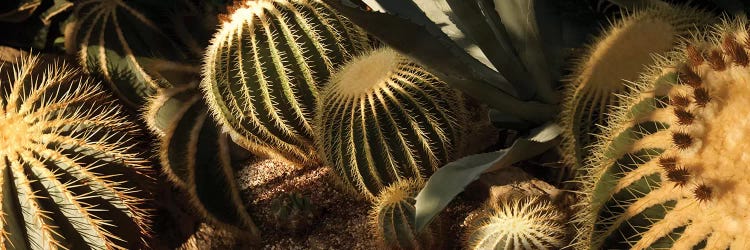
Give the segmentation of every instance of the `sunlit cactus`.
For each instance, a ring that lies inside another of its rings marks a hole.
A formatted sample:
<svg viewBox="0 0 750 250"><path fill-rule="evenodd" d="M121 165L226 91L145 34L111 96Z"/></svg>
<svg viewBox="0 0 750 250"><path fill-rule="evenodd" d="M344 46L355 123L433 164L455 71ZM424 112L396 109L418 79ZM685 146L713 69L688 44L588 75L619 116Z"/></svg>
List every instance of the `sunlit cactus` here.
<svg viewBox="0 0 750 250"><path fill-rule="evenodd" d="M310 165L318 163L314 149L312 120L319 90L327 81L332 71L341 64L369 47L366 35L323 2L316 0L262 0L258 1L239 1L227 17L208 48L204 62L202 88L206 94L211 111L236 142L255 153L282 158L297 164Z"/></svg>
<svg viewBox="0 0 750 250"><path fill-rule="evenodd" d="M187 72L199 69L179 63L187 58L153 18L166 12L165 4L155 1L137 0L133 1L113 0L83 0L75 3L75 10L71 17L72 21L65 33L67 53L75 54L86 72L102 76L119 97L127 104L133 107L140 107L148 96L155 94L155 90L172 85L159 74L169 71Z"/></svg>
<svg viewBox="0 0 750 250"><path fill-rule="evenodd" d="M330 83L322 92L316 120L318 144L325 162L332 166L344 187L370 199L374 198L380 190L392 183L407 178L426 179L439 167L455 159L462 135L458 121L465 115L465 109L458 93L413 62L389 48L383 48L356 58L332 76Z"/></svg>
<svg viewBox="0 0 750 250"><path fill-rule="evenodd" d="M747 20L743 17L722 24L706 37L690 40L675 53L659 61L642 80L628 85L631 94L622 96L617 107L600 135L601 141L592 148L593 155L587 162L585 175L579 177L585 196L577 207L580 211L576 219L579 233L575 247L591 249L745 249L750 245L750 200L750 160L747 156L747 144L745 140L750 139L750 97L750 68Z"/></svg>
<svg viewBox="0 0 750 250"><path fill-rule="evenodd" d="M597 140L593 134L600 132L598 126L604 125L605 115L610 105L616 104L618 94L625 94L627 81L636 81L645 68L654 62L654 58L665 54L697 28L706 26L713 18L712 14L686 6L658 5L629 13L613 23L588 49L586 53L578 59L573 73L566 82L565 97L561 119L564 129L562 149L565 162L578 169L584 157L589 154L588 147Z"/></svg>
<svg viewBox="0 0 750 250"><path fill-rule="evenodd" d="M149 218L142 204L149 195L146 190L152 180L145 162L133 149L137 144L134 137L140 132L122 114L113 99L99 88L97 83L83 77L65 64L52 63L46 70L39 67L37 57L31 56L23 59L0 77L0 197L3 205L0 211L0 249L145 249Z"/></svg>
<svg viewBox="0 0 750 250"><path fill-rule="evenodd" d="M201 93L196 84L188 84L172 88L162 90L148 102L145 112L145 119L153 132L160 136L159 151L159 158L164 172L173 183L186 192L195 210L205 219L232 232L245 233L255 241L259 240L259 232L248 213L240 196L234 173L233 164L239 164L231 152L232 147L236 147L211 118L201 96Z"/></svg>
<svg viewBox="0 0 750 250"><path fill-rule="evenodd" d="M380 247L387 249L438 249L442 241L440 234L440 221L434 221L419 233L416 230L414 225L416 211L414 206L416 196L424 185L424 181L413 179L405 179L392 184L384 189L378 196L369 215L370 228L376 239Z"/></svg>
<svg viewBox="0 0 750 250"><path fill-rule="evenodd" d="M464 238L465 249L475 250L484 249L559 249L566 245L566 215L560 208L550 202L548 198L540 196L531 196L527 197L508 197L491 200L469 221Z"/></svg>

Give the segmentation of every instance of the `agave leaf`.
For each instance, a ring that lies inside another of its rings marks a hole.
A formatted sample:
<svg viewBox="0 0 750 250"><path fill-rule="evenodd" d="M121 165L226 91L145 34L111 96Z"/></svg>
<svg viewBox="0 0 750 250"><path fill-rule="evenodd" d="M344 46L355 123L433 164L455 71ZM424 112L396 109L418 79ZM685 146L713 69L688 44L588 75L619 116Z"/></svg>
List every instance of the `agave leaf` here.
<svg viewBox="0 0 750 250"><path fill-rule="evenodd" d="M355 8L340 2L343 0L327 0L327 2L352 21L396 49L412 57L426 66L463 78L468 76L482 81L516 97L516 91L512 86L501 74L497 72L477 45L470 41L465 34L458 29L453 22L445 21L448 17L433 4L422 3L431 11L429 15L422 11L416 4L408 1L386 0L368 0L364 1L377 9L382 9L389 13L374 11L370 12ZM442 60L437 60L430 54L436 52L440 50ZM429 45L433 50L428 51L419 48ZM430 21L430 14L437 22ZM439 26L445 26L446 34ZM404 32L419 32L413 34Z"/></svg>
<svg viewBox="0 0 750 250"><path fill-rule="evenodd" d="M482 173L494 171L542 153L559 143L557 139L562 130L558 125L552 123L548 123L534 130L528 137L516 140L510 147L499 151L468 156L452 162L437 170L430 178L417 196L415 205L416 209L415 223L417 231L421 231L439 212L443 210L454 197L464 190L466 186L478 178Z"/></svg>
<svg viewBox="0 0 750 250"><path fill-rule="evenodd" d="M40 18L45 25L49 25L52 21L52 18L65 11L73 7L73 3L67 0L54 0L53 5L46 10L42 13L41 12Z"/></svg>
<svg viewBox="0 0 750 250"><path fill-rule="evenodd" d="M4 10L0 9L0 22L9 22L16 23L21 22L25 20L31 16L34 12L41 4L43 0L20 0L15 4L15 8L12 8L8 10ZM6 4L11 6L14 4ZM9 1L5 0L3 1Z"/></svg>
<svg viewBox="0 0 750 250"><path fill-rule="evenodd" d="M536 90L536 99L546 103L558 103L558 98L554 90L554 77L553 70L558 70L557 65L550 66L550 63L560 63L560 59L555 57L560 55L561 47L560 43L561 37L561 29L559 16L546 0L495 0L495 8L515 50L529 73L527 77L531 78Z"/></svg>

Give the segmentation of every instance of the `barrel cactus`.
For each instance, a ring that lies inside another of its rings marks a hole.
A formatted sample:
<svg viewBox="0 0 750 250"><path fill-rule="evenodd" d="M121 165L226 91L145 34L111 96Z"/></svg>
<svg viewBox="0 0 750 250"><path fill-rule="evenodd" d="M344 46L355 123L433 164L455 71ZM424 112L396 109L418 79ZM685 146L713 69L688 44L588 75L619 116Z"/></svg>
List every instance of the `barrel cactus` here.
<svg viewBox="0 0 750 250"><path fill-rule="evenodd" d="M18 62L12 71L0 69L3 74L0 79L0 178L2 207L0 211L0 248L30 249L145 249L149 217L142 203L150 196L146 190L152 180L146 162L133 150L138 129L123 116L112 98L100 89L96 83L81 76L68 65L55 63L41 70L38 58L31 55Z"/></svg>
<svg viewBox="0 0 750 250"><path fill-rule="evenodd" d="M561 119L564 130L563 155L567 163L577 169L583 161L583 157L589 154L587 149L596 139L593 134L599 132L598 126L604 125L605 115L610 105L616 104L618 94L623 94L626 90L627 81L636 81L643 70L654 61L656 57L662 56L687 37L694 28L705 26L712 20L712 16L706 12L685 6L658 5L628 13L614 23L589 47L587 52L577 62L572 74L566 82L565 97Z"/></svg>
<svg viewBox="0 0 750 250"><path fill-rule="evenodd" d="M332 10L328 5L318 0L269 0L251 1L239 1L225 20L209 46L204 61L202 88L206 94L212 114L237 143L255 153L283 159L302 165L318 164L314 147L312 119L320 88L325 84L333 70L347 60L368 48L368 37L355 26Z"/></svg>
<svg viewBox="0 0 750 250"><path fill-rule="evenodd" d="M746 225L750 224L750 205L747 199L750 195L750 161L747 157L745 139L749 139L750 91L749 45L746 17L722 23L711 34L690 40L673 55L659 61L642 80L628 85L631 94L622 96L618 107L599 136L603 139L592 150L594 155L587 161L586 174L578 178L585 185L584 196L578 207L581 211L576 220L580 228L576 244L579 248L600 249L648 249L661 248L684 249L747 249L750 235Z"/></svg>
<svg viewBox="0 0 750 250"><path fill-rule="evenodd" d="M440 227L440 221L434 221L421 232L416 232L414 225L415 219L415 197L424 185L423 181L415 179L405 179L396 182L386 188L379 194L369 215L370 227L377 241L381 248L390 249L435 249L439 248L441 241L439 233Z"/></svg>
<svg viewBox="0 0 750 250"><path fill-rule="evenodd" d="M127 104L133 107L139 107L144 104L147 98L156 93L157 89L172 85L162 77L156 68L168 68L179 71L193 71L197 68L177 63L187 57L158 24L154 18L164 13L169 7L157 1L89 0L75 2L75 9L65 35L66 41L66 49L70 54L75 54L86 72L102 76L118 96Z"/></svg>
<svg viewBox="0 0 750 250"><path fill-rule="evenodd" d="M405 178L426 179L439 167L455 159L462 135L459 122L466 114L460 95L455 91L412 61L389 48L382 48L356 58L351 61L332 76L329 84L322 92L315 123L318 129L316 135L322 156L333 168L344 188L372 200L385 186Z"/></svg>
<svg viewBox="0 0 750 250"><path fill-rule="evenodd" d="M272 218L276 228L290 230L294 232L300 232L311 227L315 221L318 212L318 208L310 201L310 199L298 193L295 192L291 193L286 193L274 199L271 204Z"/></svg>
<svg viewBox="0 0 750 250"><path fill-rule="evenodd" d="M248 213L240 196L234 173L233 165L237 161L232 153L232 146L236 147L226 135L221 132L220 128L211 118L196 83L160 90L158 94L149 100L145 113L145 119L151 129L160 136L159 147L159 158L164 172L175 185L185 191L197 213L210 222L233 232L246 234L254 240L258 240L259 232Z"/></svg>
<svg viewBox="0 0 750 250"><path fill-rule="evenodd" d="M550 202L549 198L542 196L517 197L513 196L490 200L469 220L464 239L465 248L473 250L486 249L558 249L566 245L566 215L560 208Z"/></svg>

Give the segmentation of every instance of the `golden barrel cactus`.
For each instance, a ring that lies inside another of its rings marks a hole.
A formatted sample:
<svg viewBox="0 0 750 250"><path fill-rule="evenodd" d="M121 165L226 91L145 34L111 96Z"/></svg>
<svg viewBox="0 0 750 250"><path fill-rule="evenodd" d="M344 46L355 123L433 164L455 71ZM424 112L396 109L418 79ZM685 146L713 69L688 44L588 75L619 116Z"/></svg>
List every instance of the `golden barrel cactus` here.
<svg viewBox="0 0 750 250"><path fill-rule="evenodd" d="M436 220L431 222L422 232L417 232L415 228L415 222L416 210L414 206L416 201L415 197L424 186L424 182L416 179L405 179L394 183L387 187L379 193L369 214L369 219L370 229L375 237L380 247L387 249L438 249L441 245L443 239L440 236L440 221Z"/></svg>
<svg viewBox="0 0 750 250"><path fill-rule="evenodd" d="M600 134L601 142L592 147L593 155L587 161L585 174L578 178L584 185L584 197L577 206L580 210L576 220L579 230L576 245L582 248L648 249L659 248L684 249L746 249L750 247L750 174L750 161L745 140L750 138L750 72L748 24L746 18L741 17L717 26L713 33L689 40L678 52L659 61L640 81L629 84L630 94L621 96L619 105Z"/></svg>
<svg viewBox="0 0 750 250"><path fill-rule="evenodd" d="M327 81L334 69L355 55L369 48L367 36L360 30L320 0L259 0L255 1L239 1L228 16L215 36L207 50L204 65L202 87L213 115L236 142L249 150L258 154L281 158L302 165L311 165L319 163L315 153L312 121L320 89Z"/></svg>
<svg viewBox="0 0 750 250"><path fill-rule="evenodd" d="M30 56L19 62L12 70L4 71L0 65L0 72L7 72L0 76L0 186L0 199L2 203L0 210L0 249L12 248L19 249L140 249L145 247L149 218L142 205L148 194L145 190L151 180L146 163L134 150L138 129L120 113L120 107L92 81L84 78L65 64L51 64L45 69L39 69L37 57Z"/></svg>

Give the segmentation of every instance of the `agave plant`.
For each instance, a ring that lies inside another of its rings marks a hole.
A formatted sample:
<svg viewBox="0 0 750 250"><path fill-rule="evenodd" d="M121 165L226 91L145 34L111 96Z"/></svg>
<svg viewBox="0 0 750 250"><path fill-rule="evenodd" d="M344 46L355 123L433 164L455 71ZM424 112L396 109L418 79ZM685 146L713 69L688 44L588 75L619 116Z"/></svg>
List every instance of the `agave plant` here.
<svg viewBox="0 0 750 250"><path fill-rule="evenodd" d="M142 205L148 196L146 189L151 179L146 161L136 152L138 129L120 113L121 108L90 79L84 78L68 65L54 63L43 69L38 66L38 57L30 56L17 63L12 70L2 71L5 66L0 66L0 72L5 72L0 79L0 127L0 178L2 206L0 213L0 248L37 249L130 249L143 248L149 229L149 215Z"/></svg>

